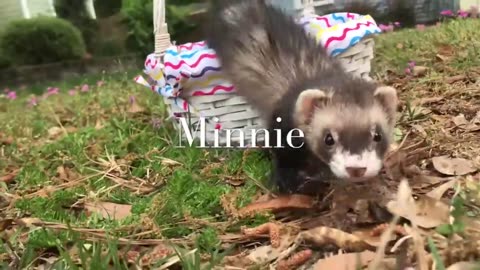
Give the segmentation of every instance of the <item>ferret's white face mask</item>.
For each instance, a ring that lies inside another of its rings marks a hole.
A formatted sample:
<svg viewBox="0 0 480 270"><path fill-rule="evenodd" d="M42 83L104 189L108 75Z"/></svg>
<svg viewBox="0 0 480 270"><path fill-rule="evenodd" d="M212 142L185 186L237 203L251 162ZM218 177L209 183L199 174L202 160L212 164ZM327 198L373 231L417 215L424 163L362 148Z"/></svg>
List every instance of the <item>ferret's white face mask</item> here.
<svg viewBox="0 0 480 270"><path fill-rule="evenodd" d="M332 172L339 178L343 179L347 179L350 181L362 181L374 177L379 174L379 173L382 168L382 159L378 155L375 149L370 150L366 150L359 154L352 154L347 151L337 148L331 157L330 161L328 164Z"/></svg>

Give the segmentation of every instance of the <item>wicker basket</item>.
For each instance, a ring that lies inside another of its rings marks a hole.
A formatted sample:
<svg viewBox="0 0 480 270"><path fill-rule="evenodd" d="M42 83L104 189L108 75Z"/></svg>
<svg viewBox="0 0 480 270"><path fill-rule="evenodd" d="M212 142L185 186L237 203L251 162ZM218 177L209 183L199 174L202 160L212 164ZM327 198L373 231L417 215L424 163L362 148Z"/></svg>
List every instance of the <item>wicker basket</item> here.
<svg viewBox="0 0 480 270"><path fill-rule="evenodd" d="M213 122L205 123L205 146L227 147L230 146L243 146L248 147L257 146L262 146L265 142L264 124L260 118L258 112L251 107L245 100L234 93L230 94L221 94L206 96L194 96L187 98L190 105L203 114L204 119L212 117L217 119L222 128L216 129L217 123ZM371 80L370 75L371 61L374 51L374 39L367 37L337 56L346 71L366 80ZM190 113L186 113L175 105L172 99L164 98L168 112L172 115L176 115L185 118L189 118L190 135L195 139L201 139L200 126L200 118ZM168 33L156 33L156 51L160 57L166 49L166 43L158 40L165 38ZM181 137L182 143L188 138L184 128L178 118L172 117L175 129ZM252 140L252 129L258 131ZM159 4L160 0L156 0L155 4ZM157 8L163 8L163 6L157 6ZM242 132L244 136L242 144ZM167 27L163 28L163 32Z"/></svg>

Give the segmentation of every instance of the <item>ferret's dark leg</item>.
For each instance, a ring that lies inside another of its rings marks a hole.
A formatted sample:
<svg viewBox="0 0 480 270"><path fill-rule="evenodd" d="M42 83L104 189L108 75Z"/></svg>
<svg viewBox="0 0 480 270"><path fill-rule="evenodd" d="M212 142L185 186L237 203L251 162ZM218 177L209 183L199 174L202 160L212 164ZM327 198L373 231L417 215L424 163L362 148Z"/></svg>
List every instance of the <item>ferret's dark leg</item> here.
<svg viewBox="0 0 480 270"><path fill-rule="evenodd" d="M298 163L298 161L294 161L287 157L277 152L273 152L273 169L271 178L274 184L278 187L278 191L283 194L294 193L296 192L299 186L298 183L299 172L301 169Z"/></svg>

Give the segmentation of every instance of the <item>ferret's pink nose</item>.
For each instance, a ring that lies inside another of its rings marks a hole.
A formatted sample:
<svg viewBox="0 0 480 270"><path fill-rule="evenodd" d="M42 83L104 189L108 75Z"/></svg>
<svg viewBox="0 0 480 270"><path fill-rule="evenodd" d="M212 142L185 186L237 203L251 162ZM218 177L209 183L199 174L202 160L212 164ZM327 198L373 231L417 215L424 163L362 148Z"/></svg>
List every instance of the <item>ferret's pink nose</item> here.
<svg viewBox="0 0 480 270"><path fill-rule="evenodd" d="M363 177L366 171L366 168L364 167L346 167L346 170L351 177Z"/></svg>

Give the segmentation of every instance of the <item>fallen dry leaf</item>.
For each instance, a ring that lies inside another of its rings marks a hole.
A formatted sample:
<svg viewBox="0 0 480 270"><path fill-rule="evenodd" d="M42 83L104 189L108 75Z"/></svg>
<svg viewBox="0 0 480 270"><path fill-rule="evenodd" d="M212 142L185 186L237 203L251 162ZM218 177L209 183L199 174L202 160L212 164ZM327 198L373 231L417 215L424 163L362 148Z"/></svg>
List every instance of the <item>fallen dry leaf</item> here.
<svg viewBox="0 0 480 270"><path fill-rule="evenodd" d="M480 269L480 267L478 263L470 262L468 262L464 261L466 262L458 262L449 266L446 270L476 270Z"/></svg>
<svg viewBox="0 0 480 270"><path fill-rule="evenodd" d="M453 121L455 125L459 127L462 126L469 124L469 121L467 121L464 115L465 114L460 114L457 116L453 117L452 121Z"/></svg>
<svg viewBox="0 0 480 270"><path fill-rule="evenodd" d="M456 76L447 77L445 80L446 83L451 84L456 82L459 81L465 80L467 77L464 75L454 75Z"/></svg>
<svg viewBox="0 0 480 270"><path fill-rule="evenodd" d="M444 56L445 56L449 57L454 55L456 48L449 44L445 44L443 45L438 46L438 53Z"/></svg>
<svg viewBox="0 0 480 270"><path fill-rule="evenodd" d="M280 256L281 252L279 249L274 248L269 245L265 245L267 246L260 246L252 250L244 259L247 259L247 261L252 262L256 264L262 264L270 262L274 260Z"/></svg>
<svg viewBox="0 0 480 270"><path fill-rule="evenodd" d="M168 246L161 244L159 245L158 245L152 250L145 254L141 258L139 252L137 255L135 251L134 251L127 254L129 258L130 259L134 262L136 262L138 258L139 260L140 258L140 265L142 266L146 266L150 265L155 264L159 261L168 257L174 254L176 254L175 253L174 249L169 246Z"/></svg>
<svg viewBox="0 0 480 270"><path fill-rule="evenodd" d="M168 167L179 166L183 164L179 162L171 159L162 157L161 160L162 158L161 164Z"/></svg>
<svg viewBox="0 0 480 270"><path fill-rule="evenodd" d="M294 194L295 195L284 196L280 196L271 200L263 202L259 202L253 203L244 207L238 211L239 216L242 217L248 216L256 213L268 210L272 210L272 211L292 208L309 209L313 208L314 204L314 198L309 196L304 195L300 195Z"/></svg>
<svg viewBox="0 0 480 270"><path fill-rule="evenodd" d="M280 260L289 254L285 254L285 252L293 252L298 245L295 245L295 241L298 236L298 230L288 226L278 227L278 225L270 223L266 223L268 224L261 225L255 228L249 229L250 236L256 235L253 233L256 229L256 233L270 233L270 238L276 241L271 241L271 245L267 245L261 246L249 252L249 254L245 257L250 261L256 263L263 263L270 262L276 260ZM276 234L272 236L272 232ZM292 249L292 244L294 245ZM245 233L245 229L243 229Z"/></svg>
<svg viewBox="0 0 480 270"><path fill-rule="evenodd" d="M41 257L38 259L42 261L45 262L41 264L36 267L35 270L45 270L52 269L55 263L59 261L58 260L59 258L55 256L51 256L47 258L43 258Z"/></svg>
<svg viewBox="0 0 480 270"><path fill-rule="evenodd" d="M352 251L359 252L366 250L373 250L376 248L369 244L360 238L356 235L345 232L338 229L322 226L320 226L315 228L303 231L298 235L298 238L305 242L314 244L316 247L320 247L324 245L333 244L341 249L346 250Z"/></svg>
<svg viewBox="0 0 480 270"><path fill-rule="evenodd" d="M59 177L59 178L64 180L68 179L68 174L66 172L65 168L63 166L59 166L57 169L57 173Z"/></svg>
<svg viewBox="0 0 480 270"><path fill-rule="evenodd" d="M436 58L439 60L444 62L449 60L451 58L446 56L445 56L441 54L436 54Z"/></svg>
<svg viewBox="0 0 480 270"><path fill-rule="evenodd" d="M233 269L231 270L250 269L248 268L254 265L254 263L250 259L246 257L246 252L242 252L234 255L228 255L223 258L221 267L216 267L211 270L224 270Z"/></svg>
<svg viewBox="0 0 480 270"><path fill-rule="evenodd" d="M79 177L77 174L67 167L62 166L58 166L60 167L57 167L57 177L61 180L66 181L70 181L78 179Z"/></svg>
<svg viewBox="0 0 480 270"><path fill-rule="evenodd" d="M93 203L85 203L84 206L87 210L93 213L97 213L101 215L103 218L110 219L115 219L117 220L122 219L130 215L132 206L130 205L125 205L108 202L100 202L95 204Z"/></svg>
<svg viewBox="0 0 480 270"><path fill-rule="evenodd" d="M271 244L273 248L278 248L280 245L280 226L274 223L266 223L254 228L248 228L242 227L241 229L243 234L247 235L248 236L254 236L268 233L270 237Z"/></svg>
<svg viewBox="0 0 480 270"><path fill-rule="evenodd" d="M0 220L0 232L3 232L4 231L11 226L14 221L13 219L2 219L4 220Z"/></svg>
<svg viewBox="0 0 480 270"><path fill-rule="evenodd" d="M127 111L127 112L132 113L137 113L144 112L145 110L144 108L139 105L135 102L133 102L129 107Z"/></svg>
<svg viewBox="0 0 480 270"><path fill-rule="evenodd" d="M52 139L56 139L57 138L63 133L63 129L59 127L50 127L52 128L48 129L48 133L50 138Z"/></svg>
<svg viewBox="0 0 480 270"><path fill-rule="evenodd" d="M11 136L7 136L3 133L0 132L0 145L10 145L14 143L14 138Z"/></svg>
<svg viewBox="0 0 480 270"><path fill-rule="evenodd" d="M456 183L456 180L454 179L451 180L446 182L436 188L432 190L428 193L426 195L434 199L439 200L441 199L443 195L448 189L453 188Z"/></svg>
<svg viewBox="0 0 480 270"><path fill-rule="evenodd" d="M475 118L474 118L470 121L467 120L463 114L460 114L452 119L453 123L459 128L463 129L469 132L479 131L480 129L480 111Z"/></svg>
<svg viewBox="0 0 480 270"><path fill-rule="evenodd" d="M22 219L18 219L14 220L14 223L20 226L29 227L37 226L42 224L44 223L41 219L35 218L20 218Z"/></svg>
<svg viewBox="0 0 480 270"><path fill-rule="evenodd" d="M0 182L11 183L15 178L19 172L20 170L19 171L18 169L1 176L0 177Z"/></svg>
<svg viewBox="0 0 480 270"><path fill-rule="evenodd" d="M98 119L96 120L95 129L97 130L102 129L104 126L103 120L102 122L100 119Z"/></svg>
<svg viewBox="0 0 480 270"><path fill-rule="evenodd" d="M66 132L71 133L73 133L77 131L78 129L76 127L70 126L71 127L67 127L65 128Z"/></svg>
<svg viewBox="0 0 480 270"><path fill-rule="evenodd" d="M445 98L442 96L437 96L435 97L427 97L421 98L412 102L412 104L416 105L417 106L421 106L429 104L438 102L443 100Z"/></svg>
<svg viewBox="0 0 480 270"><path fill-rule="evenodd" d="M373 247L379 247L381 244L382 239L381 239L380 235L382 234L376 235L377 231L373 231L377 228L372 229L368 228L369 229L363 229L357 230L351 233L369 245ZM391 241L391 240L395 240L397 238L395 234L392 234L388 240Z"/></svg>
<svg viewBox="0 0 480 270"><path fill-rule="evenodd" d="M387 209L392 213L409 220L413 222L419 226L423 228L433 228L439 225L448 223L450 214L449 205L439 200L434 199L424 195L421 196L417 195L415 200L413 197L407 200L411 201L410 202L407 207L402 203L398 203L395 199L387 203Z"/></svg>
<svg viewBox="0 0 480 270"><path fill-rule="evenodd" d="M424 128L422 126L414 124L413 126L412 124L413 129L417 131L422 137L426 138L428 135Z"/></svg>
<svg viewBox="0 0 480 270"><path fill-rule="evenodd" d="M285 260L283 260L278 263L277 270L286 270L295 269L299 267L305 263L311 258L313 254L311 250L307 249L308 250L304 250L292 255L291 257Z"/></svg>
<svg viewBox="0 0 480 270"><path fill-rule="evenodd" d="M364 251L359 253L348 253L340 254L324 258L319 260L313 267L314 270L333 269L350 270L354 270L359 269L358 266L364 267L368 265L375 257L375 253L370 251Z"/></svg>
<svg viewBox="0 0 480 270"><path fill-rule="evenodd" d="M477 171L472 161L467 160L462 158L450 158L447 156L440 156L432 158L432 162L435 169L439 172L445 175L460 176L472 173Z"/></svg>
<svg viewBox="0 0 480 270"><path fill-rule="evenodd" d="M390 226L388 223L384 223L379 225L372 229L373 230L369 233L373 236L379 236L385 232L388 228ZM393 230L394 232L394 233L402 235L407 235L407 233L405 229L402 225L396 225Z"/></svg>
<svg viewBox="0 0 480 270"><path fill-rule="evenodd" d="M413 68L413 72L412 72L414 76L421 76L425 75L429 68L424 66L414 66Z"/></svg>

